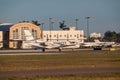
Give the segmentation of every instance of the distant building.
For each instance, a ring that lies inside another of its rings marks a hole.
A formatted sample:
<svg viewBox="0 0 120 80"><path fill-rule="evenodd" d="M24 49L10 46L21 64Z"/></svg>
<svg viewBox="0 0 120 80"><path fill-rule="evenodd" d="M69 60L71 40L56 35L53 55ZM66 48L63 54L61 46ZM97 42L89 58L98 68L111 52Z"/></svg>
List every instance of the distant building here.
<svg viewBox="0 0 120 80"><path fill-rule="evenodd" d="M101 34L99 33L94 33L96 32L90 34L90 38L100 38L101 36Z"/></svg>
<svg viewBox="0 0 120 80"><path fill-rule="evenodd" d="M4 47L3 46L3 31L0 31L0 48Z"/></svg>
<svg viewBox="0 0 120 80"><path fill-rule="evenodd" d="M2 23L4 24L0 24L0 28L2 39L1 37L2 41L1 44L2 44L4 48L8 48L9 46L9 28L13 25L10 23Z"/></svg>
<svg viewBox="0 0 120 80"><path fill-rule="evenodd" d="M42 31L42 37L44 41L57 41L61 42L68 41L75 41L84 42L84 31L82 30L75 30L75 27L69 27L69 30L53 30L49 31L48 29L48 31L46 30Z"/></svg>

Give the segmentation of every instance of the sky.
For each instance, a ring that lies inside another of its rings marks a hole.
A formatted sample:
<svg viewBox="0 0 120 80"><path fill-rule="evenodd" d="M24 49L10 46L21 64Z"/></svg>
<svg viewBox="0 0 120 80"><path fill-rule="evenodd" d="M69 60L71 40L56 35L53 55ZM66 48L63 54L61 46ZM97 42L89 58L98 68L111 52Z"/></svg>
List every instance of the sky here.
<svg viewBox="0 0 120 80"><path fill-rule="evenodd" d="M84 30L86 35L87 27L86 29L87 23L87 19L86 21L85 17L90 17L89 22L89 32L95 32L103 34L105 32L109 30L112 31L120 32L120 0L0 0L0 23L12 23L14 24L24 20L29 21L36 20L40 23L44 23L44 30L49 29L49 18L53 18L51 20L51 22L55 22L53 24L53 29L57 30L61 29L59 27L59 22L63 21L64 20L66 25L69 26L75 26L76 24L75 19L79 19L78 24L78 29Z"/></svg>

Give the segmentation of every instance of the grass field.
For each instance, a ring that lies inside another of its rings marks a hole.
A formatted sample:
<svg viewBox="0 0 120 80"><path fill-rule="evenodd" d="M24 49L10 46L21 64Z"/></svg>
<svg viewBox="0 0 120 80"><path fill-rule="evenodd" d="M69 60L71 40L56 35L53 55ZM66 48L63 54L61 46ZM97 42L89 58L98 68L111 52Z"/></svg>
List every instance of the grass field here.
<svg viewBox="0 0 120 80"><path fill-rule="evenodd" d="M38 76L24 77L20 77L6 78L1 78L1 80L120 80L120 74L116 73L117 74L113 73L115 74L87 74L83 75L85 74L81 75L73 75L59 76Z"/></svg>
<svg viewBox="0 0 120 80"><path fill-rule="evenodd" d="M118 51L106 52L108 51L94 51L88 52L90 51L84 52L83 50L83 53L75 52L77 53L72 52L74 53L59 54L45 55L30 55L24 56L26 55L16 56L0 56L0 71L8 71L25 70L30 70L43 69L47 69L70 68L85 68L102 67L120 67L120 52ZM1 79L4 80L119 80L120 78L120 73L113 73L108 74L93 74L83 75L75 75L57 76L41 76L25 77L21 77L11 78Z"/></svg>
<svg viewBox="0 0 120 80"><path fill-rule="evenodd" d="M22 56L24 55L18 56L0 56L0 71L5 71L22 70L27 70L44 69L48 69L65 68L80 68L84 67L88 68L95 67L120 67L120 54L117 50L116 52L114 51L108 54L107 52L101 53L103 52L97 51L99 52L95 51L96 52L92 51L94 52L84 53L77 53L71 54L73 53L67 54L61 54L45 55L30 55L24 56L26 55Z"/></svg>

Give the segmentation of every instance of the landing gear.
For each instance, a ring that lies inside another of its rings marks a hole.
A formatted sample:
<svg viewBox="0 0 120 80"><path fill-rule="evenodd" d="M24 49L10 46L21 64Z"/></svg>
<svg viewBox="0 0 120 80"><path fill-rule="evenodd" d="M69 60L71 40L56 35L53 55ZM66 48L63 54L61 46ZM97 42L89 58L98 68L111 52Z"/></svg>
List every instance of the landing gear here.
<svg viewBox="0 0 120 80"><path fill-rule="evenodd" d="M95 50L102 50L102 47L101 46L97 46L92 48Z"/></svg>
<svg viewBox="0 0 120 80"><path fill-rule="evenodd" d="M61 49L59 49L59 52L61 52Z"/></svg>
<svg viewBox="0 0 120 80"><path fill-rule="evenodd" d="M62 49L61 47L57 50L59 50L60 53Z"/></svg>
<svg viewBox="0 0 120 80"><path fill-rule="evenodd" d="M45 49L42 49L42 52L45 52Z"/></svg>

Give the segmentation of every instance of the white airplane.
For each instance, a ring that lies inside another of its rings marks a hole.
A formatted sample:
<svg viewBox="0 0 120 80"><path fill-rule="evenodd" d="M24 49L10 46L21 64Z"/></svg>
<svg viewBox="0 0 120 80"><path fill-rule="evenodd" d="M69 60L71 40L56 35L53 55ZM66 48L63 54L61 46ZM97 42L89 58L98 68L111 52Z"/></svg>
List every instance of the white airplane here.
<svg viewBox="0 0 120 80"><path fill-rule="evenodd" d="M114 44L116 43L114 42L101 42L98 40L93 40L96 42L88 42L80 43L80 46L83 47L87 48L92 47L110 47Z"/></svg>
<svg viewBox="0 0 120 80"><path fill-rule="evenodd" d="M115 44L115 42L100 42L99 40L95 40L96 43L104 47L113 47L111 46Z"/></svg>
<svg viewBox="0 0 120 80"><path fill-rule="evenodd" d="M102 46L100 45L95 42L83 42L85 43L80 43L80 47L89 48L91 47Z"/></svg>
<svg viewBox="0 0 120 80"><path fill-rule="evenodd" d="M113 47L120 47L120 43L116 43L111 46Z"/></svg>
<svg viewBox="0 0 120 80"><path fill-rule="evenodd" d="M52 42L46 42L42 40L38 39L40 40L34 40L34 39L32 35L29 30L24 30L26 40L27 46L28 44L31 48L38 49L39 48L40 50L41 48L44 53L45 49L59 49L60 52L61 50L61 45L60 44L56 44Z"/></svg>
<svg viewBox="0 0 120 80"><path fill-rule="evenodd" d="M56 41L58 42L53 42L59 44L60 44L62 49L71 48L79 48L80 47L79 42L80 41Z"/></svg>
<svg viewBox="0 0 120 80"><path fill-rule="evenodd" d="M24 30L26 41L28 46L29 45L31 48L36 49L42 49L43 53L45 50L46 49L58 49L60 51L64 48L79 48L80 46L79 47L79 42L77 41L58 41L54 42L50 41L44 41L40 39L38 40L34 40L33 36L32 35L29 30Z"/></svg>

